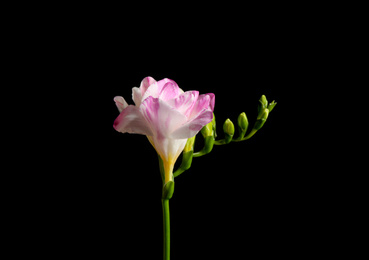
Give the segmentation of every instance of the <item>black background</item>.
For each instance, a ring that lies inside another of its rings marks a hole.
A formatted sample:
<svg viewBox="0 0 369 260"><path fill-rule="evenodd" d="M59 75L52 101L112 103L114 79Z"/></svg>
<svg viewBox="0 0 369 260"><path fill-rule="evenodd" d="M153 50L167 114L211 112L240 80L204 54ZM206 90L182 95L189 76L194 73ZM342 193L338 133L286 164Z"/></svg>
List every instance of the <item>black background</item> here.
<svg viewBox="0 0 369 260"><path fill-rule="evenodd" d="M319 76L325 73L328 26L319 25L319 30L315 30L314 17L308 15L301 19L302 8L288 15L261 7L254 16L252 10L206 11L207 17L200 11L183 16L151 16L146 13L136 12L137 19L129 19L128 13L110 16L108 12L90 13L86 18L79 13L73 18L65 17L42 32L48 41L42 41L41 48L44 55L42 61L47 84L51 84L56 94L49 98L53 108L45 135L50 142L45 150L47 154L39 159L47 170L27 178L33 185L29 194L36 195L26 199L24 213L31 217L28 223L23 224L25 229L42 236L38 247L30 247L35 251L47 246L51 256L72 254L82 256L91 255L106 259L121 255L125 260L135 253L135 259L162 259L162 237L161 182L156 154L145 136L119 133L113 129L113 122L119 113L113 101L114 96L122 96L132 105L131 88L138 87L143 77L152 76L157 80L168 78L175 80L184 91L197 90L201 93L215 93L215 112L218 136L222 139L222 124L229 117L236 125L238 114L246 112L251 128L256 118L259 97L264 94L270 102L274 100L278 103L262 129L249 141L214 147L212 153L194 160L191 169L175 179L175 191L170 203L171 217L172 259L243 258L251 256L278 256L295 258L313 255L320 249L327 246L327 240L333 233L331 216L327 213L332 205L332 196L324 192L330 176L320 174L327 166L320 164L326 158L320 153L310 133L321 129L314 121L318 116L303 112L308 95L319 96L319 89L312 89ZM201 135L199 135L196 149L201 149ZM140 20L146 14L148 19ZM320 80L319 87L325 84Z"/></svg>

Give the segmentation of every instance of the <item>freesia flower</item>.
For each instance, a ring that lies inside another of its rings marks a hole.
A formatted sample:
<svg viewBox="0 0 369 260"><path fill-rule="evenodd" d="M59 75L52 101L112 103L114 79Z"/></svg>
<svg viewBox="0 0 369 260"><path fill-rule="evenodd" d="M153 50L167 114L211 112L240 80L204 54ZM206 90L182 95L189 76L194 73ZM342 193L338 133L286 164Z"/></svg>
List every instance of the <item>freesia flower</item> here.
<svg viewBox="0 0 369 260"><path fill-rule="evenodd" d="M157 82L151 77L145 77L141 83L140 88L134 87L132 90L132 97L135 105L128 105L124 98L120 96L115 97L114 100L120 113L114 122L114 128L118 131L124 133L133 133L145 135L156 150L163 162L165 177L165 184L169 181L173 180L173 167L178 157L183 150L188 139L194 136L207 124L212 121L215 101L215 95L211 93L200 95L198 91L188 91L184 92L174 81L166 78Z"/></svg>

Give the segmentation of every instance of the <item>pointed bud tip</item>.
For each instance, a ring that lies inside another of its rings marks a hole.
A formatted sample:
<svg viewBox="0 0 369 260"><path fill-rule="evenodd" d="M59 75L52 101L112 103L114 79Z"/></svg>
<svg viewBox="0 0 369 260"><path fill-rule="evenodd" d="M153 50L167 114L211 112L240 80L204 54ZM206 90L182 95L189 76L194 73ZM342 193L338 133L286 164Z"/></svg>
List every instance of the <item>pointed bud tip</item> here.
<svg viewBox="0 0 369 260"><path fill-rule="evenodd" d="M262 95L259 101L260 101L260 102L263 106L264 109L268 104L268 102L265 95Z"/></svg>
<svg viewBox="0 0 369 260"><path fill-rule="evenodd" d="M224 132L230 135L233 135L234 133L234 125L232 121L228 118L225 122L223 126L223 128Z"/></svg>
<svg viewBox="0 0 369 260"><path fill-rule="evenodd" d="M204 126L201 130L201 132L204 138L206 138L208 136L213 136L213 121Z"/></svg>

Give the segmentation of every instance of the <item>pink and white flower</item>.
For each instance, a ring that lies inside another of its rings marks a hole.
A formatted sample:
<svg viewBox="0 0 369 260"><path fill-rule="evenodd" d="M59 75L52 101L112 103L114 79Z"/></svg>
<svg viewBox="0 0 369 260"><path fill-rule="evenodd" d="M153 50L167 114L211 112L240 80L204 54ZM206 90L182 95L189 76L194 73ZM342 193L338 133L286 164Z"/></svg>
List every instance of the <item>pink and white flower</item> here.
<svg viewBox="0 0 369 260"><path fill-rule="evenodd" d="M132 97L135 105L128 105L124 98L119 96L114 98L117 108L121 112L114 122L114 128L118 131L124 133L133 133L146 135L149 140L163 161L165 174L165 184L169 181L173 180L173 167L178 157L183 150L188 138L195 136L205 125L212 121L215 101L215 95L211 93L200 95L198 91L189 91L185 92L172 80L166 78L157 82L151 77L145 77L141 83L140 88L134 87L132 90Z"/></svg>

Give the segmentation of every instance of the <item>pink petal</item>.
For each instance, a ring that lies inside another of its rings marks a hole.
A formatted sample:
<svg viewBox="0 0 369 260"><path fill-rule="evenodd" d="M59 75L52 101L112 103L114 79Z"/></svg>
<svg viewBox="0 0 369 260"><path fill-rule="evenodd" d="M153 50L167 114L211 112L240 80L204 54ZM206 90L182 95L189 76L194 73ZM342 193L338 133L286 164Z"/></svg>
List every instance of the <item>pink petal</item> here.
<svg viewBox="0 0 369 260"><path fill-rule="evenodd" d="M196 135L204 126L212 121L213 117L213 111L215 103L215 96L212 92L208 94L200 95L192 109L191 114L187 123L182 126L172 133L171 138L190 138Z"/></svg>
<svg viewBox="0 0 369 260"><path fill-rule="evenodd" d="M161 94L164 87L167 83L170 83L179 89L179 92L183 92L174 81L166 78L165 79L155 82L148 87L146 91L142 96L142 101L151 96L155 98L159 98L160 94Z"/></svg>
<svg viewBox="0 0 369 260"><path fill-rule="evenodd" d="M176 82L173 80L166 78L163 79L157 82L160 89L162 89L167 83L171 83L172 84L178 88L179 88Z"/></svg>
<svg viewBox="0 0 369 260"><path fill-rule="evenodd" d="M180 127L187 122L186 116L182 114L178 111L174 109L168 104L161 99L150 96L142 102L140 109L148 122L149 122L154 132L154 136L162 137L166 138L170 136L173 131Z"/></svg>
<svg viewBox="0 0 369 260"><path fill-rule="evenodd" d="M165 101L176 98L177 97L181 94L179 88L177 84L173 84L172 82L167 82L163 87L159 95L159 98Z"/></svg>
<svg viewBox="0 0 369 260"><path fill-rule="evenodd" d="M209 109L205 109L196 117L190 121L183 125L171 134L171 138L177 139L190 138L196 135L204 126L212 121L213 117L213 113L214 112Z"/></svg>
<svg viewBox="0 0 369 260"><path fill-rule="evenodd" d="M213 112L214 111L215 103L215 94L213 93L209 93L205 95L208 95L210 98L210 108Z"/></svg>
<svg viewBox="0 0 369 260"><path fill-rule="evenodd" d="M194 106L190 116L191 119L196 118L203 110L207 109L211 109L211 96L207 94L202 94L204 95L200 95L197 100L195 105Z"/></svg>
<svg viewBox="0 0 369 260"><path fill-rule="evenodd" d="M139 108L135 106L131 105L127 106L116 119L113 126L117 131L124 133L134 133L138 134L149 135L149 136L153 134L150 128L145 119L141 113Z"/></svg>
<svg viewBox="0 0 369 260"><path fill-rule="evenodd" d="M114 100L117 107L120 113L121 112L128 106L128 105L124 98L120 96L116 96L115 98L114 96Z"/></svg>
<svg viewBox="0 0 369 260"><path fill-rule="evenodd" d="M155 82L156 84L156 80L149 76L147 77L145 77L142 81L140 85L141 95L141 97L143 97L150 85L154 84Z"/></svg>
<svg viewBox="0 0 369 260"><path fill-rule="evenodd" d="M166 102L169 104L175 109L186 116L188 118L189 118L194 106L195 105L199 95L199 91L187 91L180 95L176 98L168 101Z"/></svg>

